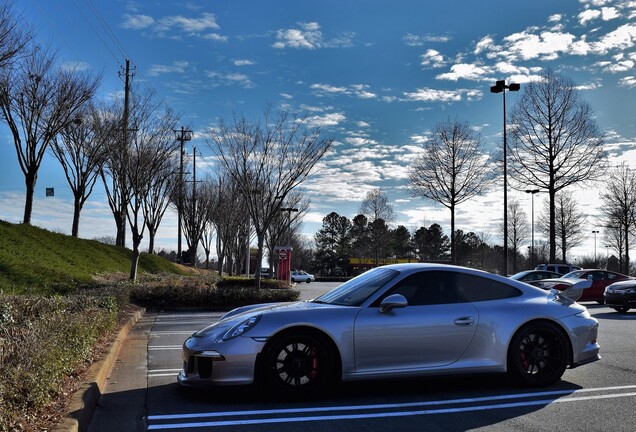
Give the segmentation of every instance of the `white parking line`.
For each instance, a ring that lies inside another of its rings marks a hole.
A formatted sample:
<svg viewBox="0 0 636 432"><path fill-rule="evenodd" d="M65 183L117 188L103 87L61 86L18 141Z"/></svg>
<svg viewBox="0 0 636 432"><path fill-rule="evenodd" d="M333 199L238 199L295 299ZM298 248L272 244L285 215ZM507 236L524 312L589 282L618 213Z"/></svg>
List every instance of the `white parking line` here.
<svg viewBox="0 0 636 432"><path fill-rule="evenodd" d="M289 423L308 421L327 421L414 416L455 413L498 409L513 408L560 403L617 398L632 397L636 396L635 392L598 395L567 397L561 399L551 398L547 399L501 403L497 404L401 411L385 411L355 414L302 416L267 418L260 418L183 423L161 424L148 424L148 430L232 426L258 424ZM348 410L354 411L379 410L460 404L537 397L568 395L576 395L593 392L630 390L635 389L635 385L625 386L574 390L564 390L545 392L529 393L473 398L393 404L366 405L339 407L314 407L291 409L205 413L165 415L156 415L147 417L148 422L183 419L243 416L255 416L325 412L343 411Z"/></svg>
<svg viewBox="0 0 636 432"><path fill-rule="evenodd" d="M148 375L146 375L150 378L162 377L173 376L177 376L182 369L180 368L178 369L159 369L148 371Z"/></svg>

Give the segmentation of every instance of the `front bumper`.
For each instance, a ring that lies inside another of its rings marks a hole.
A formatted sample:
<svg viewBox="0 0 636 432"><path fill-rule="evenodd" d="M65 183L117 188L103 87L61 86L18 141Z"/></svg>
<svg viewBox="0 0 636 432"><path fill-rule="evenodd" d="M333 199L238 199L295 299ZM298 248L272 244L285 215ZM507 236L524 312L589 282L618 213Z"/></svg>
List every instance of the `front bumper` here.
<svg viewBox="0 0 636 432"><path fill-rule="evenodd" d="M619 307L636 308L636 293L624 293L617 292L613 293L605 293L605 304L610 307Z"/></svg>
<svg viewBox="0 0 636 432"><path fill-rule="evenodd" d="M570 329L570 336L572 343L572 359L570 367L573 368L596 361L600 359L600 346L597 342L598 331L599 323L594 317L583 317L574 315L561 320L566 328Z"/></svg>
<svg viewBox="0 0 636 432"><path fill-rule="evenodd" d="M205 338L191 336L185 342L182 350L183 368L179 374L177 380L181 385L195 387L206 387L216 385L246 385L254 382L257 355L261 351L264 344L247 337L240 337L224 342L211 343Z"/></svg>

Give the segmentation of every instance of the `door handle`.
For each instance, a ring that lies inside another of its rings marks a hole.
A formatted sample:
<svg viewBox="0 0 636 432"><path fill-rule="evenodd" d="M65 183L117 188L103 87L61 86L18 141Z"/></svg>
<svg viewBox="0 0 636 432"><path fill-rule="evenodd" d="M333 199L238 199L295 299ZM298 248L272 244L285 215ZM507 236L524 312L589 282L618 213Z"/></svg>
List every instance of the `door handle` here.
<svg viewBox="0 0 636 432"><path fill-rule="evenodd" d="M461 317L454 320L454 324L458 326L468 326L472 325L475 321L475 317Z"/></svg>

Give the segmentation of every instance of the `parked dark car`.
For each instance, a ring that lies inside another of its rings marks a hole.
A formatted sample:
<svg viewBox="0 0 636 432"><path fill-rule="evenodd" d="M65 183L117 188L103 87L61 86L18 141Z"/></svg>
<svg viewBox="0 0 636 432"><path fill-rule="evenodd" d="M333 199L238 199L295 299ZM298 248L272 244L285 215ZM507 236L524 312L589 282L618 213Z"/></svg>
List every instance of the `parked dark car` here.
<svg viewBox="0 0 636 432"><path fill-rule="evenodd" d="M550 271L538 270L527 270L515 274L509 277L512 279L528 283L539 280L548 279L561 278L562 274Z"/></svg>
<svg viewBox="0 0 636 432"><path fill-rule="evenodd" d="M623 281L615 282L605 288L604 296L605 304L614 309L618 312L625 313L631 308L636 308L636 280L625 280Z"/></svg>
<svg viewBox="0 0 636 432"><path fill-rule="evenodd" d="M543 280L533 285L546 289L556 289L562 291L571 287L576 280L589 280L593 282L590 287L583 290L582 294L578 301L580 302L587 301L595 301L601 304L604 304L604 291L607 286L615 282L632 279L631 277L623 274L601 269L584 269L570 272L560 278Z"/></svg>

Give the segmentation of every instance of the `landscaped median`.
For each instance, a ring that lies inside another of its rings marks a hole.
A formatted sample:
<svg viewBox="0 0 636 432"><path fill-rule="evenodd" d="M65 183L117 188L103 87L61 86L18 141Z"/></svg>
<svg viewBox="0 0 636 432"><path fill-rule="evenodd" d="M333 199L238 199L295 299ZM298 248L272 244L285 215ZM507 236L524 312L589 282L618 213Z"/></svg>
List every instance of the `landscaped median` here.
<svg viewBox="0 0 636 432"><path fill-rule="evenodd" d="M215 310L227 309L253 303L290 301L298 299L299 292L277 282L266 282L261 289L254 288L254 278L219 278L214 272L203 275L189 276L167 275L146 275L135 284L116 283L80 290L75 294L64 296L30 296L0 295L0 409L0 431L27 430L50 430L66 416L73 393L85 381L92 379L86 375L90 365L107 354L122 325L129 320L132 306L154 309L193 308Z"/></svg>

